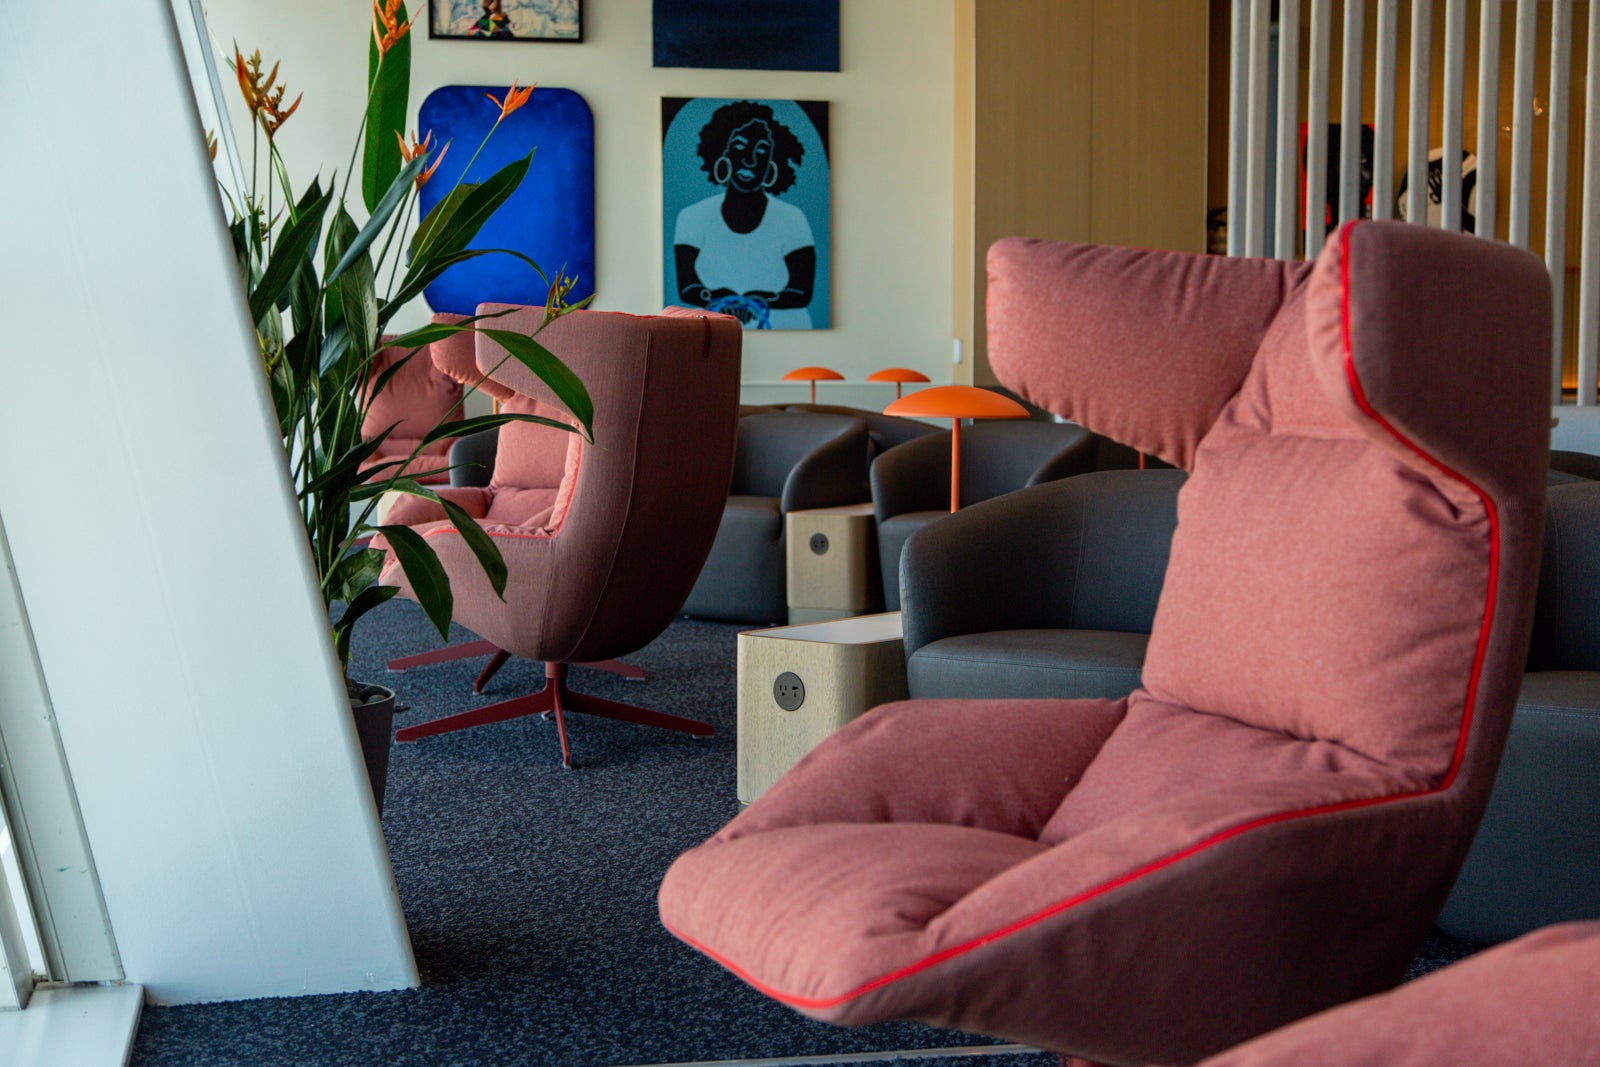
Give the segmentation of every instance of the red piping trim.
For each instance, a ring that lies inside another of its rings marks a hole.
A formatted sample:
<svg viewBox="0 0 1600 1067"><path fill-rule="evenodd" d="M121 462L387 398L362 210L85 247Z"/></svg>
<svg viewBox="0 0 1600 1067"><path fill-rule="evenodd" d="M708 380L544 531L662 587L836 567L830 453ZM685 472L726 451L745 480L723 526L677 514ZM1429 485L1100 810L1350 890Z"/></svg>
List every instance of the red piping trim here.
<svg viewBox="0 0 1600 1067"><path fill-rule="evenodd" d="M1426 452L1377 412L1367 400L1353 362L1350 325L1349 236L1359 222L1351 222L1341 232L1341 324L1346 376L1358 408L1397 440L1441 472L1471 489L1484 504L1490 527L1490 555L1485 607L1474 657L1456 749L1444 779L1434 787L1407 793L1342 802L1263 816L1223 830L1206 839L1056 903L1008 925L946 949L868 981L844 994L821 998L794 996L762 984L734 963L665 923L668 931L711 958L766 995L797 1008L826 1009L858 997L1027 928L1124 885L1147 876L1240 835L1276 823L1433 795L1450 788L1462 762L1493 618L1499 571L1500 535L1497 510L1486 491Z"/></svg>

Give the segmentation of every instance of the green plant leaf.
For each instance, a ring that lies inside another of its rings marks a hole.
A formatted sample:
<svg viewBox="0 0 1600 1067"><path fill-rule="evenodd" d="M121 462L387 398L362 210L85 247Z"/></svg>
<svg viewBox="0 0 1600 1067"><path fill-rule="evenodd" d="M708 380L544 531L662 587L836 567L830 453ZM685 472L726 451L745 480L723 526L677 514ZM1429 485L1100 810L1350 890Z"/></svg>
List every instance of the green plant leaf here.
<svg viewBox="0 0 1600 1067"><path fill-rule="evenodd" d="M364 246L360 246L361 236L348 212L341 205L329 230L329 256L336 254L333 247L336 232L345 248L338 261L347 268L334 282L329 275L330 297L336 294L341 320L363 368L369 364L378 344L378 306L375 289L376 282L374 268ZM336 317L330 307L329 319L332 323Z"/></svg>
<svg viewBox="0 0 1600 1067"><path fill-rule="evenodd" d="M382 394L387 387L391 379L423 351L419 348L414 348L411 352L390 364L372 380L365 393L368 398L372 398ZM393 348L393 345L383 345L384 349Z"/></svg>
<svg viewBox="0 0 1600 1067"><path fill-rule="evenodd" d="M453 599L448 578L434 551L422 536L409 527L401 525L383 525L376 528L384 535L401 566L414 595L442 638L448 638L448 628L453 612Z"/></svg>
<svg viewBox="0 0 1600 1067"><path fill-rule="evenodd" d="M299 217L285 226L279 236L262 277L250 294L250 309L253 321L259 323L285 292L293 275L310 249L314 247L320 233L322 218L332 196L331 192L321 192L315 180L302 201Z"/></svg>
<svg viewBox="0 0 1600 1067"><path fill-rule="evenodd" d="M434 494L434 498L440 503L452 524L459 533L480 564L496 595L503 600L508 574L507 567L499 550L492 537L458 505L447 499Z"/></svg>
<svg viewBox="0 0 1600 1067"><path fill-rule="evenodd" d="M511 331L491 329L479 329L481 333L498 343L546 384L561 402L578 420L584 431L585 436L592 440L593 403L583 384L574 372L532 337Z"/></svg>
<svg viewBox="0 0 1600 1067"><path fill-rule="evenodd" d="M401 168L376 207L369 207L371 215L350 243L343 249L341 257L330 269L325 279L325 284L332 284L368 249L391 221L395 212L402 203L414 180L427 163L427 157L419 156Z"/></svg>
<svg viewBox="0 0 1600 1067"><path fill-rule="evenodd" d="M325 596L331 601L351 602L375 582L379 576L386 555L383 550L370 547L347 553L341 557L330 573Z"/></svg>
<svg viewBox="0 0 1600 1067"><path fill-rule="evenodd" d="M431 256L451 254L465 249L483 225L518 187L530 166L533 153L507 164L481 184L462 184L437 205L423 220L411 245L412 261L426 263Z"/></svg>
<svg viewBox="0 0 1600 1067"><path fill-rule="evenodd" d="M392 185L401 168L401 156L395 134L403 134L407 117L411 61L411 39L409 33L392 46L386 55L380 56L375 39L368 39L368 82L370 89L366 116L362 171L362 194L364 204L370 214L374 214L382 196ZM396 17L403 23L409 17L403 2Z"/></svg>
<svg viewBox="0 0 1600 1067"><path fill-rule="evenodd" d="M348 603L334 626L336 647L341 663L348 667L352 632L355 622L365 614L396 596L400 592L397 586L372 585L365 589L353 600Z"/></svg>
<svg viewBox="0 0 1600 1067"><path fill-rule="evenodd" d="M578 432L577 428L566 422L545 417L519 413L504 412L467 418L438 424L422 439L424 445L452 437L464 437L484 430L497 428L512 422L526 422L544 425L569 432Z"/></svg>
<svg viewBox="0 0 1600 1067"><path fill-rule="evenodd" d="M371 473L361 469L361 464L379 450L391 428L368 440L357 439L355 443L327 457L321 472L304 484L299 492L302 497L313 494L346 491L351 486L367 479Z"/></svg>
<svg viewBox="0 0 1600 1067"><path fill-rule="evenodd" d="M386 323L390 317L418 294L436 278L451 266L483 255L502 254L512 256L525 262L543 279L543 272L534 261L518 252L506 249L470 249L446 255L430 255L426 263L415 263L410 266L399 290L384 303L380 312L380 323Z"/></svg>

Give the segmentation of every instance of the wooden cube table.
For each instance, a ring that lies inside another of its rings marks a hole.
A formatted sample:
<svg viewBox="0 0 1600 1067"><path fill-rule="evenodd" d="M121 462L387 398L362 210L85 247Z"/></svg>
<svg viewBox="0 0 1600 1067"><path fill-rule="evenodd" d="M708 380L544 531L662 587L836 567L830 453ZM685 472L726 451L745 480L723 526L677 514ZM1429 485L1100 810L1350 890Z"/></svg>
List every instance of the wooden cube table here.
<svg viewBox="0 0 1600 1067"><path fill-rule="evenodd" d="M894 612L740 633L737 638L737 792L740 802L751 803L791 766L834 731L876 705L908 697L900 613Z"/></svg>
<svg viewBox="0 0 1600 1067"><path fill-rule="evenodd" d="M871 503L788 512L785 529L788 620L791 625L843 618L882 609L881 579L877 563L875 522Z"/></svg>

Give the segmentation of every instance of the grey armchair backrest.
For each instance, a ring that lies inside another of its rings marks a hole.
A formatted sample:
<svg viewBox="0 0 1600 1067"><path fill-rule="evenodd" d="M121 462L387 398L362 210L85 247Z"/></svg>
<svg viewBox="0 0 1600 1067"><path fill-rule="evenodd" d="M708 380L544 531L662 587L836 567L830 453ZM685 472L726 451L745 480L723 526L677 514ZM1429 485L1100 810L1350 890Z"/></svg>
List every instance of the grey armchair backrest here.
<svg viewBox="0 0 1600 1067"><path fill-rule="evenodd" d="M1566 670L1600 671L1600 481L1582 481L1548 487L1546 518L1532 638L1527 667L1529 671Z"/></svg>
<svg viewBox="0 0 1600 1067"><path fill-rule="evenodd" d="M864 477L868 440L867 425L859 419L836 415L778 412L752 415L740 418L731 494L779 498L781 511L837 506L869 499Z"/></svg>
<svg viewBox="0 0 1600 1067"><path fill-rule="evenodd" d="M1551 470L1571 476L1593 480L1600 480L1600 456L1582 452L1562 450L1551 450L1549 465Z"/></svg>
<svg viewBox="0 0 1600 1067"><path fill-rule="evenodd" d="M804 404L785 405L784 411L842 415L858 418L867 423L869 434L876 450L880 452L917 438L938 432L938 427L929 423L874 411L838 405Z"/></svg>
<svg viewBox="0 0 1600 1067"><path fill-rule="evenodd" d="M1027 487L1095 469L1095 436L1082 427L1071 424L1023 420L977 420L962 426L961 501L963 507ZM871 474L875 511L880 522L899 514L948 508L951 433L947 430L917 438L888 451L874 461Z"/></svg>
<svg viewBox="0 0 1600 1067"><path fill-rule="evenodd" d="M933 641L962 634L1027 629L1077 629L1150 634L1177 522L1177 496L1188 475L1178 470L1121 470L1088 473L1036 486L966 509L919 531L908 541L901 569L905 653L909 655Z"/></svg>

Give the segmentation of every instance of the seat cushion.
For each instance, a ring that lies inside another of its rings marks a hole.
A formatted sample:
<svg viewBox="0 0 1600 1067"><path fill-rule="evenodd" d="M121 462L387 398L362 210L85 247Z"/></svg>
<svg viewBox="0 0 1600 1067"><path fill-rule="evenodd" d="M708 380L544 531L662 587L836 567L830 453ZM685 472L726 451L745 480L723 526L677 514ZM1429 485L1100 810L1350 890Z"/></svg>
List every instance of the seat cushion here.
<svg viewBox="0 0 1600 1067"><path fill-rule="evenodd" d="M908 686L912 698L951 697L1034 697L1119 699L1138 687L1148 635L1097 630L1027 629L970 634L940 639L919 649L908 659Z"/></svg>
<svg viewBox="0 0 1600 1067"><path fill-rule="evenodd" d="M1450 935L1473 941L1502 941L1553 923L1582 919L1600 919L1600 722L1600 671L1550 671L1525 674L1504 754L1484 818L1438 923Z"/></svg>

